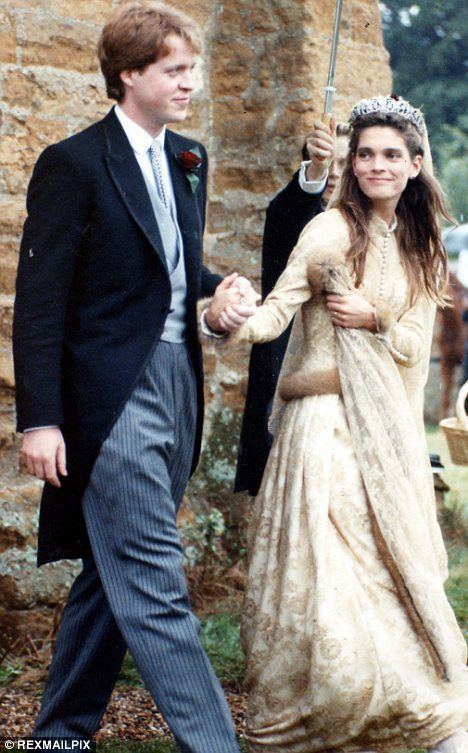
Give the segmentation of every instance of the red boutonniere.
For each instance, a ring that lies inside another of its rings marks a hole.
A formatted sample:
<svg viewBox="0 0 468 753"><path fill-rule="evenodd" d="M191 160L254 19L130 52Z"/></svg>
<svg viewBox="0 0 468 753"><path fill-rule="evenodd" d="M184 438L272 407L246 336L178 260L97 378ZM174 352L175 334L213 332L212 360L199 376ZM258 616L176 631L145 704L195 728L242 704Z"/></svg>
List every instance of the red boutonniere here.
<svg viewBox="0 0 468 753"><path fill-rule="evenodd" d="M181 151L174 157L179 165L184 170L193 194L196 190L200 179L198 173L203 160L198 147L193 148L195 149Z"/></svg>

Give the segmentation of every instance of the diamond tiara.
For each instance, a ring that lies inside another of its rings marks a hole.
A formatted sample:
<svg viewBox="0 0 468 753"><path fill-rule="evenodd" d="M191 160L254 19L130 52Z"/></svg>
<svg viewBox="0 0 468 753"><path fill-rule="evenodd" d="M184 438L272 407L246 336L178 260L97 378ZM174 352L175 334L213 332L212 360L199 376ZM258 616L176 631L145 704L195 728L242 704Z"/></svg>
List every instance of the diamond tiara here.
<svg viewBox="0 0 468 753"><path fill-rule="evenodd" d="M395 98L392 96L377 96L368 99L364 99L357 103L352 110L349 121L352 126L357 119L366 115L377 113L394 113L410 121L416 128L420 135L424 135L425 123L423 115L420 110L415 108L408 102L401 98Z"/></svg>

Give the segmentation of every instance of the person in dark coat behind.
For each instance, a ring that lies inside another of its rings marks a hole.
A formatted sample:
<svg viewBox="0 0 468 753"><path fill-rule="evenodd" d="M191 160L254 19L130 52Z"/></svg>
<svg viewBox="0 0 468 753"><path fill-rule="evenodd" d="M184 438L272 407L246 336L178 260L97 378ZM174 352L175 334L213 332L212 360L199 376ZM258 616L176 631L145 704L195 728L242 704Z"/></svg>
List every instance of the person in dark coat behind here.
<svg viewBox="0 0 468 753"><path fill-rule="evenodd" d="M304 227L319 213L323 211L341 175L348 148L348 126L342 123L337 126L335 140L326 125L317 120L311 135L307 138L302 151L303 163L288 185L277 194L267 208L263 240L261 278L263 300L270 293L286 266L289 257ZM239 446L234 490L238 492L246 490L254 497L258 492L272 442L272 437L268 429L268 422L277 382L293 322L276 341L253 345L251 353L247 394Z"/></svg>

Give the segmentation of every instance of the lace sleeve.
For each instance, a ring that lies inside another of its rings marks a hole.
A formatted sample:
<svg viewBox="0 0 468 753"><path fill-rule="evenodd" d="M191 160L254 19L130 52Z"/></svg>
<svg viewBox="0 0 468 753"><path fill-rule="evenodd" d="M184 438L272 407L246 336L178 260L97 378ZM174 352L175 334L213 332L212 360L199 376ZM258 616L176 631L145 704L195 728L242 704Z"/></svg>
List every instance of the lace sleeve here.
<svg viewBox="0 0 468 753"><path fill-rule="evenodd" d="M428 329L433 321L436 304L426 294L421 294L413 306L397 319L387 301L379 300L376 306L377 336L387 347L396 363L408 367L415 366L423 357L427 351Z"/></svg>
<svg viewBox="0 0 468 753"><path fill-rule="evenodd" d="M323 232L322 228L324 216L320 214L306 226L290 256L285 270L279 278L274 288L256 312L232 337L238 342L259 343L274 340L286 329L298 308L311 298L313 294L308 278L308 263L315 250L323 243Z"/></svg>

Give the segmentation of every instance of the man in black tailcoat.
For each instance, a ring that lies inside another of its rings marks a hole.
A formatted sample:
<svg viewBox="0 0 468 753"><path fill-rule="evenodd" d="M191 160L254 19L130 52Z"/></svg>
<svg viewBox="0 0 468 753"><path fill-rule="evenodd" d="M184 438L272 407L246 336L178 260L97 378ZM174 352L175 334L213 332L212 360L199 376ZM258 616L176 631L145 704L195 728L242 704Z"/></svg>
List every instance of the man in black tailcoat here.
<svg viewBox="0 0 468 753"><path fill-rule="evenodd" d="M166 129L166 123L181 122L186 116L193 85L192 73L200 43L195 22L170 6L143 0L118 7L103 29L98 50L109 96L119 102L101 122L45 150L36 164L28 191L26 220L20 252L14 322L14 349L17 391L18 430L24 433L23 453L30 472L46 481L41 505L38 564L65 558L83 558L83 569L73 585L65 607L34 735L38 737L90 738L98 728L128 647L146 684L184 753L236 753L238 749L226 700L198 639L198 623L190 609L183 570L183 555L174 519L189 475L198 462L203 416L203 382L201 353L197 335L196 304L201 296L214 296L201 324L207 334L233 330L255 311L237 290L236 274L222 280L202 265L202 239L205 219L207 155L203 145Z"/></svg>

